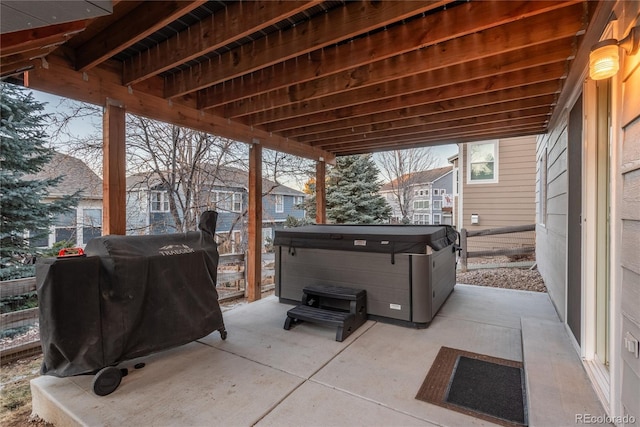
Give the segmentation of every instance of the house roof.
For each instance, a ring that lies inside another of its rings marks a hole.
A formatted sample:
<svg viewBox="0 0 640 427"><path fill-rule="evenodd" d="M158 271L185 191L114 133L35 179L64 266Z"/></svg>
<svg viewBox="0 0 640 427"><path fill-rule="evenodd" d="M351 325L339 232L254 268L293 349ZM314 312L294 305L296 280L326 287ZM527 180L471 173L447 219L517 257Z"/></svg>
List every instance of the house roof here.
<svg viewBox="0 0 640 427"><path fill-rule="evenodd" d="M186 0L174 2L113 1L113 13L100 17L3 33L0 40L1 76L34 88L103 106L106 98L125 105L129 112L248 143L258 142L264 147L327 162L340 155L546 133L550 124L562 117L561 108L581 81L591 46L598 42L615 2L605 1L471 1L449 0L419 1L369 1L319 0L269 1ZM85 8L85 2L58 2L69 8ZM31 2L11 2L17 12ZM29 69L28 80L22 76Z"/></svg>
<svg viewBox="0 0 640 427"><path fill-rule="evenodd" d="M28 175L29 179L49 179L63 176L62 181L56 186L51 188L49 192L50 197L59 197L72 194L77 191L81 191L81 199L102 199L102 179L94 172L80 159L59 152L55 152L51 160L38 174Z"/></svg>
<svg viewBox="0 0 640 427"><path fill-rule="evenodd" d="M413 185L418 185L431 183L452 171L453 167L451 166L442 167L413 173L404 175L401 177L401 181L405 182L409 182ZM398 185L397 183L398 179L397 179L383 185L380 191L390 191Z"/></svg>
<svg viewBox="0 0 640 427"><path fill-rule="evenodd" d="M225 166L219 166L216 173L216 178L214 182L208 184L213 187L224 188L235 188L248 190L248 172L237 168ZM142 172L127 177L127 188L131 190L153 188L161 184L160 178L152 172ZM304 196L303 192L294 189L263 178L262 183L263 193L274 194L298 196Z"/></svg>

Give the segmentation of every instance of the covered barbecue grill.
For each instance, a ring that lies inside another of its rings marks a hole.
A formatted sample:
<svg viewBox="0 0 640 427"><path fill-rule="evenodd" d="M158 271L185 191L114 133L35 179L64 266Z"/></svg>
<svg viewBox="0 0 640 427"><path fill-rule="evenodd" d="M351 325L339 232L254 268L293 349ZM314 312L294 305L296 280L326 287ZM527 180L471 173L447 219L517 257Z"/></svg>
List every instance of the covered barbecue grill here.
<svg viewBox="0 0 640 427"><path fill-rule="evenodd" d="M101 371L94 381L94 391L100 395L108 394L118 386L121 376L115 365L124 361L188 343L218 330L222 339L227 338L216 290L217 265L219 256L214 238L217 213L208 211L201 216L198 232L145 236L108 236L92 239L85 248L85 257L46 259L37 264L36 273L40 315L40 333L44 356L42 373L62 377Z"/></svg>
<svg viewBox="0 0 640 427"><path fill-rule="evenodd" d="M455 284L455 244L458 234L452 226L404 225L313 225L276 231L274 242L276 257L276 294L282 303L300 303L305 286L339 286L366 290L367 314L371 318L418 327L426 327L452 291Z"/></svg>

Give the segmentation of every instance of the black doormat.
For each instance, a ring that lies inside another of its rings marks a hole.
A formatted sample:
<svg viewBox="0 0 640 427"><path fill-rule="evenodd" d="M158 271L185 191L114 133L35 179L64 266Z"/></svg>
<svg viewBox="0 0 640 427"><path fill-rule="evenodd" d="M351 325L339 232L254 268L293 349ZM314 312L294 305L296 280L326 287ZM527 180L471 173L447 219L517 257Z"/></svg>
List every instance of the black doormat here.
<svg viewBox="0 0 640 427"><path fill-rule="evenodd" d="M436 405L508 427L516 426L521 427L527 425L527 413L524 386L523 363L446 347L442 347L432 365L418 393L416 398Z"/></svg>

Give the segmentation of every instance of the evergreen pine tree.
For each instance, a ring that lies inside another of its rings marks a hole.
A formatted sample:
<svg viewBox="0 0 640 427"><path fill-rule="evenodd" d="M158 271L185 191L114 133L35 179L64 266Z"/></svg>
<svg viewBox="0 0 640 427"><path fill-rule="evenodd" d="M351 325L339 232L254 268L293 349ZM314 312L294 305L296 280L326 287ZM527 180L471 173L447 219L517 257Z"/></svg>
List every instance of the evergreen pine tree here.
<svg viewBox="0 0 640 427"><path fill-rule="evenodd" d="M378 176L379 171L370 154L338 157L335 166L330 173L327 188L327 216L330 222L337 223L366 224L380 223L388 219L391 213L391 208L379 193L381 185Z"/></svg>
<svg viewBox="0 0 640 427"><path fill-rule="evenodd" d="M48 195L49 188L57 184L61 178L44 180L30 179L29 175L39 172L52 158L53 150L45 146L46 135L44 128L47 116L43 114L44 104L37 102L31 93L20 87L0 82L0 214L1 218L0 231L0 279L4 280L33 275L33 266L25 265L22 261L35 252L24 235L26 231L30 231L32 237L47 234L54 215L67 212L77 201L77 195L69 196L51 203L43 203L44 198Z"/></svg>

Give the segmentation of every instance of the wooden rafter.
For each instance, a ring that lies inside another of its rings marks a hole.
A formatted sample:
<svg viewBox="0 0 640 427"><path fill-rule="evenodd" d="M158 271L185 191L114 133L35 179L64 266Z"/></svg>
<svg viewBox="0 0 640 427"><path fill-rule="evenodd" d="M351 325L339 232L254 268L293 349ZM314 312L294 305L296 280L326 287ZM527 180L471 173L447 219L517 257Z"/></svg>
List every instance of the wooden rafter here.
<svg viewBox="0 0 640 427"><path fill-rule="evenodd" d="M518 131L522 129L544 129L545 123L541 123L538 118L528 118L517 121L507 122L496 122L489 125L475 125L463 126L457 129L454 128L436 132L430 132L423 134L415 134L409 137L403 138L394 138L392 141L399 145L429 141L437 142L450 140L480 133L482 135L492 134L498 131ZM366 152L366 149L378 147L383 148L390 142L388 138L369 141L356 141L348 143L337 144L327 147L333 150L343 152L356 149L361 150L365 148L362 152Z"/></svg>
<svg viewBox="0 0 640 427"><path fill-rule="evenodd" d="M199 6L207 0L175 0L173 1L162 1L144 2L121 19L76 49L76 68L81 71L86 71L130 46Z"/></svg>
<svg viewBox="0 0 640 427"><path fill-rule="evenodd" d="M424 147L426 143L433 146L448 144L454 144L484 140L525 136L538 134L544 132L538 125L530 127L525 127L517 129L500 129L496 131L482 133L479 138L475 132L472 136L464 135L456 135L448 137L441 136L432 140L428 138L420 138L414 141L399 141L396 147L398 150ZM354 145L340 150L336 150L336 154L339 156L387 151L389 149L383 145L373 145L369 146L363 144L361 145Z"/></svg>
<svg viewBox="0 0 640 427"><path fill-rule="evenodd" d="M437 25L442 18L439 14L428 15L423 19L411 21L405 25L392 28L386 31L373 34L369 37L355 40L350 43L319 51L312 52L306 57L292 59L259 71L256 75L233 79L206 89L199 94L199 108L215 107L251 96L255 96L283 88L291 87L293 91L300 90L292 86L344 71L458 37L548 11L552 8L566 7L566 2L501 2L497 5L486 2L470 2L451 9L447 19L456 25ZM292 100L301 100L301 96L291 93ZM500 15L496 18L496 7L500 8ZM322 88L319 83L312 86ZM314 88L308 88L310 93Z"/></svg>
<svg viewBox="0 0 640 427"><path fill-rule="evenodd" d="M380 100L375 100L341 108L327 108L323 107L321 111L311 111L291 112L285 117L293 117L280 121L271 120L267 128L272 131L289 129L306 125L312 125L322 123L329 123L338 118L363 116L390 111L433 102L433 100L443 101L512 88L525 86L547 81L554 81L566 73L565 64L560 62L530 69L501 74L486 78L469 81L461 84L412 93L399 97Z"/></svg>
<svg viewBox="0 0 640 427"><path fill-rule="evenodd" d="M195 69L175 73L165 79L165 97L170 98L192 92L223 81L308 53L312 51L364 33L368 31L446 4L448 0L419 2L407 1L378 2L360 1L347 3L344 8L326 14L316 21L308 21L278 34L261 38L248 45L238 47L220 56L218 60L201 64Z"/></svg>
<svg viewBox="0 0 640 427"><path fill-rule="evenodd" d="M528 98L524 100L508 101L498 104L484 105L473 107L473 111L466 109L443 112L438 114L418 116L410 118L367 125L357 128L320 133L298 138L299 141L322 147L327 142L341 139L346 140L353 140L354 135L366 135L368 139L384 132L391 134L402 134L422 126L430 126L435 128L439 125L444 126L451 126L451 123L468 118L479 121L485 119L488 123L495 115L514 114L530 114L532 110L536 112L534 116L550 112L549 104L553 101L554 95L546 95L538 97Z"/></svg>
<svg viewBox="0 0 640 427"><path fill-rule="evenodd" d="M24 30L0 35L0 57L3 61L6 56L36 49L42 49L47 47L60 45L78 33L85 29L88 21L83 20L49 26Z"/></svg>
<svg viewBox="0 0 640 427"><path fill-rule="evenodd" d="M535 106L542 105L553 105L559 88L555 82L551 81L524 88L520 87L494 92L477 94L462 98L442 101L435 101L430 103L391 111L370 116L363 116L338 120L329 127L324 124L310 126L301 131L295 130L306 135L317 135L317 140L345 134L367 133L373 130L382 129L397 123L401 126L403 120L428 120L431 115L450 115L449 118L454 119L477 115L484 107L494 112L504 110L511 111L515 103L520 108L530 108L532 101Z"/></svg>
<svg viewBox="0 0 640 427"><path fill-rule="evenodd" d="M31 87L102 105L107 97L121 100L130 112L250 143L257 138L261 146L332 163L335 155L487 138L503 131L503 135L543 132L558 113L554 106L568 95L567 85L575 86L585 68L589 47L601 34L611 9L607 2L579 0L557 1L394 1L362 0L339 2L320 0L262 0L222 1L205 4L201 1L172 1L146 2L133 0L116 2L112 14L85 22L85 30L68 35L54 26L31 32L23 32L10 44L4 43L15 34L3 35L0 50L2 75L18 76L23 69L30 69Z"/></svg>
<svg viewBox="0 0 640 427"><path fill-rule="evenodd" d="M451 119L444 121L433 122L429 121L415 126L396 128L361 134L360 140L372 141L381 140L387 141L391 138L395 138L399 140L417 135L431 135L440 131L451 131L451 128L461 129L465 126L478 125L485 125L489 126L497 122L507 122L512 123L524 118L528 119L533 117L537 119L539 123L544 124L551 112L548 106L538 106L538 107L527 109L519 109L515 111L501 111L498 113L488 114L480 116L468 117L455 120ZM340 137L323 139L313 143L314 146L323 147L333 147L340 144L345 143L357 142L358 138L349 135Z"/></svg>
<svg viewBox="0 0 640 427"><path fill-rule="evenodd" d="M320 3L320 0L307 0L303 1L269 1L269 6L263 1L231 3L222 13L212 15L210 19L203 20L185 30L147 50L139 53L124 62L123 77L123 84L128 85L136 83L149 77L163 72L184 62L190 61L265 28ZM229 20L228 16L236 16L241 18Z"/></svg>
<svg viewBox="0 0 640 427"><path fill-rule="evenodd" d="M148 93L131 90L119 84L119 75L115 69L96 68L83 73L74 71L71 64L63 58L50 55L48 70L39 67L30 72L30 87L47 92L98 105L108 98L121 100L129 112L165 122L172 123L243 142L251 142L258 137L264 147L312 159L324 158L329 163L335 162L335 156L328 152L287 138L209 114L188 106L170 102Z"/></svg>
<svg viewBox="0 0 640 427"><path fill-rule="evenodd" d="M492 63L482 64L481 68L486 73L505 64L508 70L513 61L523 61L521 51L529 46L574 36L581 26L572 15L563 15L567 25L560 26L561 30L550 24L545 14L530 19L526 24L544 26L549 32L540 29L534 37L520 32L521 40L514 41L518 36L509 34L509 24L495 30L488 30L484 33L461 38L462 42L452 41L397 57L385 60L380 66L364 70L348 80L337 78L330 82L324 82L323 88L334 88L332 95L293 103L277 96L273 99L265 95L261 96L266 105L259 105L253 100L234 109L230 107L224 109L223 116L232 118L247 115L250 109L261 111L243 118L244 123L256 125L273 122L275 117L294 117L298 115L311 114L329 109L341 108L358 103L398 96L418 91L425 90L425 86L433 86L435 81L442 85L448 84L448 68L464 62L464 70L475 61L495 55L502 55L498 64ZM426 79L415 75L420 70L441 70L438 80ZM269 102L272 106L280 98L287 104L281 107L265 109ZM490 43L477 43L478 38L492 41ZM389 83L390 80L399 77L407 79ZM566 52L562 60L566 60L570 52ZM513 52L513 57L506 57L509 52ZM342 81L343 90L339 90ZM473 78L472 71L469 78Z"/></svg>

